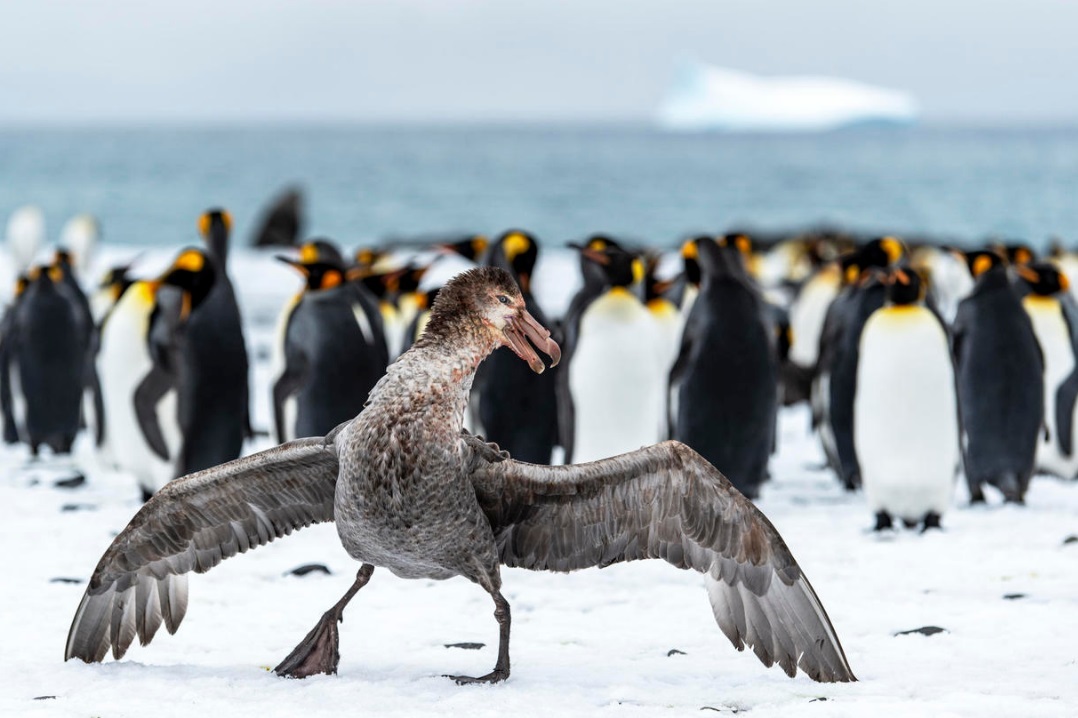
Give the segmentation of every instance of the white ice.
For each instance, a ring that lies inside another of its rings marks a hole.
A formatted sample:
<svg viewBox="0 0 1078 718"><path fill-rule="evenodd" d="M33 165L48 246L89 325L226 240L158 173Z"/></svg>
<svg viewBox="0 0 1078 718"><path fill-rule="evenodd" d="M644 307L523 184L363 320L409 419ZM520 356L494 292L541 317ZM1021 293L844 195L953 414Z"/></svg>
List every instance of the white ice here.
<svg viewBox="0 0 1078 718"><path fill-rule="evenodd" d="M679 68L673 85L658 111L658 121L664 128L681 130L766 131L825 131L858 124L909 124L916 121L919 111L916 100L908 93L845 79L817 76L760 76L737 70L698 63L685 63Z"/></svg>

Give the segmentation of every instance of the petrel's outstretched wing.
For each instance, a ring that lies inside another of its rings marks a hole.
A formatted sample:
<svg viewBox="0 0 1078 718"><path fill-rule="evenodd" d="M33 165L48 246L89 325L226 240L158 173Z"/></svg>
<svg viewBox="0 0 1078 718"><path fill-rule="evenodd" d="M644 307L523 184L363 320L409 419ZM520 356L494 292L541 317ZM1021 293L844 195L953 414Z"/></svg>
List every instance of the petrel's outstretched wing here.
<svg viewBox="0 0 1078 718"><path fill-rule="evenodd" d="M334 445L320 437L303 439L173 480L152 497L115 539L97 565L74 618L67 641L64 660L76 657L88 662L102 661L111 647L114 658L121 658L137 634L142 645L148 644L163 621L168 631L173 634L187 611L187 572L205 572L223 560L314 523L332 521L338 461Z"/></svg>
<svg viewBox="0 0 1078 718"><path fill-rule="evenodd" d="M565 571L646 558L661 558L680 568L692 568L705 574L713 612L721 630L740 651L748 644L767 667L777 663L792 677L798 666L815 681L856 681L825 610L780 535L764 515L715 468L691 449L677 442L664 443L605 460L578 465L550 467L505 460L491 463L476 457L473 481L479 502L491 522L503 564L535 570Z"/></svg>

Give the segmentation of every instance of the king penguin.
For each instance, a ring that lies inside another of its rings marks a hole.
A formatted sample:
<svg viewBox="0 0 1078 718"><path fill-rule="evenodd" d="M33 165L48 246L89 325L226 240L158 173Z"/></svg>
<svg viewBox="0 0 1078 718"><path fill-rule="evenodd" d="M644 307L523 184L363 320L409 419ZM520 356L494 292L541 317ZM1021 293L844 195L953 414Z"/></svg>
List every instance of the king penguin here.
<svg viewBox="0 0 1078 718"><path fill-rule="evenodd" d="M364 308L357 305L356 287L346 281L346 268L332 257L323 258L326 252L309 251L312 245L304 245L299 261L284 257L279 258L297 269L305 277L305 287L298 302L289 313L284 331L284 369L273 385L274 417L278 440L282 443L296 438L324 435L336 426L356 416L361 411L370 391L385 372L388 361L383 336L381 342L370 340L357 316L367 317Z"/></svg>
<svg viewBox="0 0 1078 718"><path fill-rule="evenodd" d="M645 271L641 259L610 238L595 235L583 246L573 247L580 250L585 283L572 301L564 322L565 342L557 380L560 443L565 450L565 463L579 463L608 457L658 442L663 432L667 369L660 349L654 321L636 292Z"/></svg>
<svg viewBox="0 0 1078 718"><path fill-rule="evenodd" d="M80 427L81 404L86 374L86 344L80 329L78 313L62 290L63 272L57 265L31 268L26 281L17 286L18 293L0 355L0 370L3 376L3 394L5 426L13 426L18 439L29 445L32 455L37 456L41 446L48 446L55 454L68 454Z"/></svg>
<svg viewBox="0 0 1078 718"><path fill-rule="evenodd" d="M1028 292L1022 299L1022 304L1031 321L1044 361L1044 428L1037 446L1036 465L1038 470L1068 479L1073 478L1078 471L1078 459L1070 449L1073 443L1073 393L1066 381L1076 372L1075 337L1075 321L1078 310L1069 292L1069 279L1055 265L1037 262L1015 266L1016 274L1027 284ZM1064 431L1069 441L1064 442Z"/></svg>
<svg viewBox="0 0 1078 718"><path fill-rule="evenodd" d="M217 268L210 255L199 250L189 248L180 254L157 294L149 331L150 350L154 366L135 392L135 407L144 435L160 457L171 458L156 421L158 403L171 390L176 390L178 420L183 441L174 463L176 477L238 458L243 442L246 414L246 366L238 366L237 337L238 327L222 320Z"/></svg>
<svg viewBox="0 0 1078 718"><path fill-rule="evenodd" d="M164 392L153 407L153 420L164 446L163 454L152 447L143 430L135 407L137 390L154 368L150 347L154 322L159 346L161 336L168 333L167 317L155 317L158 290L163 280L131 280L124 269L119 283L112 284L117 290L117 298L102 320L99 329L99 347L96 362L107 423L103 451L103 458L115 467L134 475L144 502L176 475L175 461L181 450L183 438L177 410L177 390L172 386ZM182 268L175 264L165 277L172 281L171 272Z"/></svg>
<svg viewBox="0 0 1078 718"><path fill-rule="evenodd" d="M866 500L876 516L876 531L891 527L895 516L911 527L922 523L925 529L940 527L940 518L952 502L956 477L960 464L960 436L954 367L947 330L939 316L925 305L925 285L920 275L908 266L891 269L886 278L887 304L870 315L861 333L854 404L854 441Z"/></svg>
<svg viewBox="0 0 1078 718"><path fill-rule="evenodd" d="M185 442L182 473L189 473L237 458L241 452L244 439L252 434L249 413L249 365L240 312L235 292L227 270L232 215L220 208L206 211L199 219L199 230L207 247L207 258L213 269L211 289L196 312L192 311L184 326L185 340L185 356L192 381L186 383L185 391L191 391L190 402L180 401L198 415L184 431L197 427L197 433L206 437L206 441Z"/></svg>
<svg viewBox="0 0 1078 718"><path fill-rule="evenodd" d="M841 264L844 277L844 287L828 309L821 334L817 368L813 386L814 426L818 429L829 464L847 490L854 490L860 486L860 472L853 440L853 407L861 331L869 316L885 303L886 289L880 278L883 270L903 257L905 250L900 241L893 237L881 237L873 240L851 254L843 257Z"/></svg>
<svg viewBox="0 0 1078 718"><path fill-rule="evenodd" d="M1044 403L1043 359L1031 322L1012 284L1002 257L993 252L978 251L967 254L967 262L975 282L973 290L959 305L953 327L953 351L956 361L960 414L965 435L964 464L971 500L976 503L985 501L983 486L990 483L1001 491L1006 501L1022 503L1034 468L1038 439L1043 429Z"/></svg>
<svg viewBox="0 0 1078 718"><path fill-rule="evenodd" d="M766 480L768 459L774 446L778 399L778 351L769 309L745 269L741 252L735 244L723 245L709 238L696 239L696 254L702 270L702 285L684 328L679 355L670 374L671 388L678 396L673 438L686 443L721 470L740 491L750 498L758 496L760 485Z"/></svg>
<svg viewBox="0 0 1078 718"><path fill-rule="evenodd" d="M555 367L537 375L507 348L498 348L478 369L473 386L473 400L477 405L478 423L477 430L519 460L540 464L550 464L557 439L556 376L561 367ZM532 235L522 230L510 230L498 237L491 247L486 259L487 265L499 267L509 272L518 283L528 312L543 326L552 326L532 293L532 279L538 256L538 243Z"/></svg>

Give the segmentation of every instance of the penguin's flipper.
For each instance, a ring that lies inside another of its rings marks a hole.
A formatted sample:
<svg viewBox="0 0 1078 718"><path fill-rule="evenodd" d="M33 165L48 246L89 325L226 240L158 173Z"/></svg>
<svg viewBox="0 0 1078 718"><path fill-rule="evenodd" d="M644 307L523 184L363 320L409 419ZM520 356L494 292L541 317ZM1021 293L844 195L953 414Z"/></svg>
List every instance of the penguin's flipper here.
<svg viewBox="0 0 1078 718"><path fill-rule="evenodd" d="M167 445L163 436L156 412L157 405L161 399L173 386L173 381L171 375L159 366L155 365L139 384L134 394L134 406L137 419L144 438L151 449L163 460L168 461L170 457Z"/></svg>
<svg viewBox="0 0 1078 718"><path fill-rule="evenodd" d="M1078 367L1076 367L1057 389L1055 402L1057 443L1063 456L1070 457L1074 454L1073 439L1073 418L1075 403L1078 398Z"/></svg>
<svg viewBox="0 0 1078 718"><path fill-rule="evenodd" d="M8 444L18 443L19 439L14 413L14 405L11 386L10 371L10 337L6 336L0 347L0 409L3 419L3 441Z"/></svg>
<svg viewBox="0 0 1078 718"><path fill-rule="evenodd" d="M90 360L88 370L88 387L91 393L91 403L93 408L94 420L93 426L95 446L100 447L104 444L106 429L106 421L104 403L99 376L93 361Z"/></svg>
<svg viewBox="0 0 1078 718"><path fill-rule="evenodd" d="M278 443L287 442L289 434L288 429L285 425L285 403L287 399L299 391L305 382L306 372L300 370L294 365L289 365L274 384L272 391L274 426Z"/></svg>
<svg viewBox="0 0 1078 718"><path fill-rule="evenodd" d="M683 331L681 345L678 355L668 375L668 381L666 409L666 439L674 439L677 434L677 393L680 388L681 379L687 368L692 347L691 337L694 333L688 329L692 316Z"/></svg>
<svg viewBox="0 0 1078 718"><path fill-rule="evenodd" d="M563 362L562 367L555 378L556 406L558 429L558 442L563 448L563 462L571 465L574 447L575 429L575 408L569 384L569 372L563 356Z"/></svg>

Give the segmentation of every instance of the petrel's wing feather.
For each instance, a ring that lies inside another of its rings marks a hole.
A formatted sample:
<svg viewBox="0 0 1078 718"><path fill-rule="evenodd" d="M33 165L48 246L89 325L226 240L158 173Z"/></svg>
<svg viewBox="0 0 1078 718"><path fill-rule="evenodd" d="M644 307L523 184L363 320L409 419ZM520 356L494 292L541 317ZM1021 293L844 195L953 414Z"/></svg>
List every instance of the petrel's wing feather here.
<svg viewBox="0 0 1078 718"><path fill-rule="evenodd" d="M151 640L163 620L169 632L174 633L186 612L188 571L205 572L223 560L314 523L332 521L338 462L334 446L320 437L303 439L173 480L151 498L116 538L98 563L72 622L65 651L65 660L76 657L88 662L102 661L110 648L115 658L121 658L136 635L144 646Z"/></svg>
<svg viewBox="0 0 1078 718"><path fill-rule="evenodd" d="M503 564L535 570L565 571L646 558L660 558L680 568L690 568L705 574L713 612L721 630L740 651L748 644L765 665L777 663L792 677L798 666L816 681L855 681L827 613L788 548L768 519L706 460L679 442L667 442L606 460L571 466L540 466L508 460L491 463L476 459L473 480L479 502L491 522Z"/></svg>

